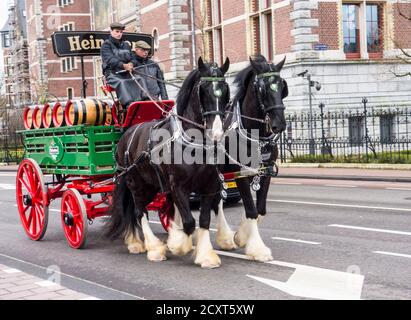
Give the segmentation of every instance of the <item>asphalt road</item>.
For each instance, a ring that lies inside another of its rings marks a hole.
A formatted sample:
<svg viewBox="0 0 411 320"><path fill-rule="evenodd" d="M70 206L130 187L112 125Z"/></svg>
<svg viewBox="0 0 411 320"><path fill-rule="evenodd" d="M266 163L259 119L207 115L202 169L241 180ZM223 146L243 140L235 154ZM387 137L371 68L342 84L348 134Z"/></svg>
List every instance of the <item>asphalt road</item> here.
<svg viewBox="0 0 411 320"><path fill-rule="evenodd" d="M294 179L276 179L270 191L268 205L268 215L260 224L261 235L266 245L271 248L275 261L271 263L262 263L246 260L242 249L228 253L220 252L223 264L219 269L204 270L194 265L191 255L182 258L168 255L169 259L161 263L148 262L145 255L130 255L121 241L110 243L102 238L103 219L96 220L89 228L88 246L83 250L71 250L66 243L59 216L59 200L52 204L47 232L42 242L34 242L28 239L20 223L15 203L14 176L12 172L0 172L0 263L46 279L50 276L50 269L61 271L61 285L103 299L187 299L191 300L214 299L245 300L278 299L411 299L411 278L409 272L411 265L411 184L403 183ZM234 228L239 225L243 210L239 204L225 209L229 224ZM151 218L153 231L163 240L168 236L157 221L154 213Z"/></svg>

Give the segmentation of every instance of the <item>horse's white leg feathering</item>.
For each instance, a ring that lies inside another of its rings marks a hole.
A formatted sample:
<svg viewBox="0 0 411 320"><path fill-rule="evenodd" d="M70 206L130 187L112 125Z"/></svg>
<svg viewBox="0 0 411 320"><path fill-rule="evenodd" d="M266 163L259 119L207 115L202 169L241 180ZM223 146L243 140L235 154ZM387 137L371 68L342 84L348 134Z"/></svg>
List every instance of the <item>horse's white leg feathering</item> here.
<svg viewBox="0 0 411 320"><path fill-rule="evenodd" d="M250 235L249 224L247 219L244 214L244 216L243 219L238 230L235 234L234 236L234 240L236 245L241 248L245 247Z"/></svg>
<svg viewBox="0 0 411 320"><path fill-rule="evenodd" d="M126 243L128 249L131 254L140 254L146 252L146 249L144 243L140 238L137 230L135 230L135 235L130 231L127 232L125 239L125 245Z"/></svg>
<svg viewBox="0 0 411 320"><path fill-rule="evenodd" d="M168 249L170 250L172 254L179 256L185 255L192 251L193 243L191 235L189 236L185 233L183 229L181 217L177 206L175 206L175 210L174 219L168 232L169 234L167 242Z"/></svg>
<svg viewBox="0 0 411 320"><path fill-rule="evenodd" d="M212 268L216 268L221 266L221 261L219 257L213 249L210 238L209 230L200 228L197 235L198 239L197 244L195 251L195 264L199 265L203 268L211 269Z"/></svg>
<svg viewBox="0 0 411 320"><path fill-rule="evenodd" d="M151 229L148 221L146 216L144 215L141 220L143 232L145 240L145 244L147 251L147 257L149 261L153 261L157 262L166 260L166 247L164 243L155 236Z"/></svg>
<svg viewBox="0 0 411 320"><path fill-rule="evenodd" d="M248 226L249 232L249 238L246 245L245 250L246 255L251 258L257 261L264 262L271 261L273 260L272 256L271 251L263 242L260 235L258 228L257 219L247 219Z"/></svg>
<svg viewBox="0 0 411 320"><path fill-rule="evenodd" d="M234 241L234 233L229 226L227 222L224 214L223 205L223 200L220 201L219 208L217 218L217 236L216 241L219 247L224 250L233 250L237 248L237 246Z"/></svg>

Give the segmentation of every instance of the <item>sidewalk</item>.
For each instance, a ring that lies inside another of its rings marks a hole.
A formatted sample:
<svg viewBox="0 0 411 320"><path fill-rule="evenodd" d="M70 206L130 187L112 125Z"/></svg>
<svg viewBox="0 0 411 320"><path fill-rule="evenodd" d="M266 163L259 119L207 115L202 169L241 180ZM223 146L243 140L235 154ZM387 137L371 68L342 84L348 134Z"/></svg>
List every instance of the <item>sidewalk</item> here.
<svg viewBox="0 0 411 320"><path fill-rule="evenodd" d="M410 165L364 165L342 164L337 166L324 164L281 164L279 170L279 177L282 178L317 179L340 180L368 181L402 182L411 183L411 172Z"/></svg>
<svg viewBox="0 0 411 320"><path fill-rule="evenodd" d="M400 182L411 183L411 165L405 165L399 164L395 165L387 164L314 164L310 163L306 164L293 163L279 164L279 177L283 178L314 179L339 180L370 181ZM19 167L16 165L8 165L10 166L0 164L0 172L16 172Z"/></svg>
<svg viewBox="0 0 411 320"><path fill-rule="evenodd" d="M0 264L0 300L99 300L97 298L65 288L54 282L38 278L23 272L17 269L10 268L4 265Z"/></svg>

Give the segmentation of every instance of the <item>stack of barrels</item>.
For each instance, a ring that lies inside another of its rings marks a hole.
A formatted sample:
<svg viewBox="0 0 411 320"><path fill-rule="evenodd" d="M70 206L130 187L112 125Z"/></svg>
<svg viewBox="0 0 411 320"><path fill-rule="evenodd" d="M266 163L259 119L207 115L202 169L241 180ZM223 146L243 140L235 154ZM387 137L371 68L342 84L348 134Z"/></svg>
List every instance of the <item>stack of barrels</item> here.
<svg viewBox="0 0 411 320"><path fill-rule="evenodd" d="M111 126L113 122L112 113L112 105L106 102L98 99L82 99L78 100L70 100L64 103L56 102L51 104L47 103L43 105L27 106L24 111L24 127L28 130L32 129L51 128L57 128L65 126L88 125L98 126L103 125Z"/></svg>

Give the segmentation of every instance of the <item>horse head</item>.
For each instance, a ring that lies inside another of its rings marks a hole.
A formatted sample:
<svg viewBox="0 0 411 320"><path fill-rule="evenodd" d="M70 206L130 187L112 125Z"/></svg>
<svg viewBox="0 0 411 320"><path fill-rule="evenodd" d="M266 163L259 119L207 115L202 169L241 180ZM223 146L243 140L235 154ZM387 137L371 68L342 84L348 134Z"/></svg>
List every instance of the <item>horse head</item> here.
<svg viewBox="0 0 411 320"><path fill-rule="evenodd" d="M223 128L223 124L226 108L230 99L230 89L224 77L230 66L230 60L227 58L221 68L216 63L205 64L201 56L198 61L198 70L201 74L200 81L198 85L198 94L202 116L202 119L205 125L208 138L215 142L220 141L224 133Z"/></svg>
<svg viewBox="0 0 411 320"><path fill-rule="evenodd" d="M286 81L280 76L280 72L284 65L286 58L277 64L272 63L271 65L263 56L258 56L254 59L250 58L251 65L256 75L253 83L257 100L260 108L259 112L264 118L270 126L270 130L274 133L280 133L286 129L286 122L284 114L285 107L282 100L288 96L288 86Z"/></svg>

